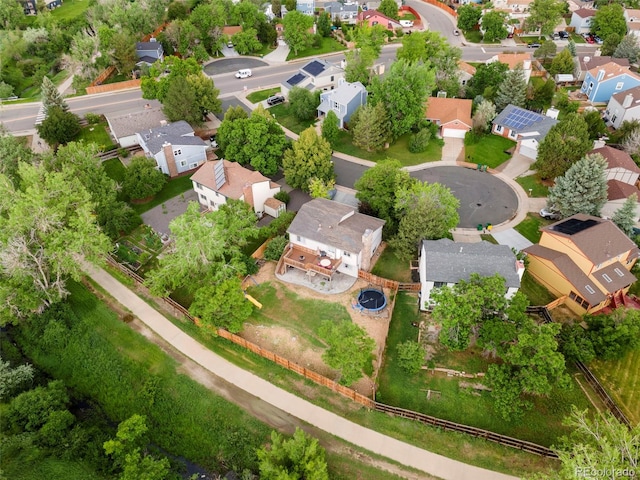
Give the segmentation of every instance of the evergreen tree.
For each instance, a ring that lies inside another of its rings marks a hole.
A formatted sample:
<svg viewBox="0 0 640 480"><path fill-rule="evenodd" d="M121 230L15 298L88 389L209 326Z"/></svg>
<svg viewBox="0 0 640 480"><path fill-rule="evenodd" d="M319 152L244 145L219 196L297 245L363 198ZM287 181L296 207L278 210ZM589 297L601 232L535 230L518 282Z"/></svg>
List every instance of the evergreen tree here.
<svg viewBox="0 0 640 480"><path fill-rule="evenodd" d="M71 112L67 111L56 105L53 105L49 108L47 116L42 123L35 127L40 137L56 150L59 145L63 145L75 139L79 136L81 129L79 117Z"/></svg>
<svg viewBox="0 0 640 480"><path fill-rule="evenodd" d="M617 209L611 219L622 231L630 237L633 237L633 229L637 215L636 216L636 211L638 200L637 194L634 193L629 197L625 201L621 208Z"/></svg>
<svg viewBox="0 0 640 480"><path fill-rule="evenodd" d="M177 77L170 85L163 103L163 112L171 122L183 120L188 123L197 125L202 123L202 117L194 89L184 77Z"/></svg>
<svg viewBox="0 0 640 480"><path fill-rule="evenodd" d="M616 48L613 54L613 57L618 58L624 58L628 59L631 64L636 63L640 52L640 47L638 43L637 37L633 34L629 35L626 35L621 41Z"/></svg>
<svg viewBox="0 0 640 480"><path fill-rule="evenodd" d="M51 107L55 106L59 107L62 111L67 112L69 109L68 104L64 100L57 88L49 78L45 76L42 81L41 90L42 101L45 114L48 114Z"/></svg>
<svg viewBox="0 0 640 480"><path fill-rule="evenodd" d="M339 120L333 110L331 110L327 113L322 125L322 135L330 144L333 148L335 145L339 135L340 131L338 124L339 124Z"/></svg>
<svg viewBox="0 0 640 480"><path fill-rule="evenodd" d="M502 111L509 103L520 107L524 107L526 100L526 84L523 67L520 63L512 70L507 72L504 79L500 85L495 99L495 103L497 111Z"/></svg>
<svg viewBox="0 0 640 480"><path fill-rule="evenodd" d="M353 131L353 144L369 151L381 150L389 139L390 133L388 115L384 106L381 102L375 105L368 104L362 108L358 121Z"/></svg>
<svg viewBox="0 0 640 480"><path fill-rule="evenodd" d="M600 216L601 210L607 200L607 184L605 172L606 162L600 154L589 154L571 166L563 176L557 177L555 185L549 189L548 205L565 217L580 213L596 216Z"/></svg>
<svg viewBox="0 0 640 480"><path fill-rule="evenodd" d="M575 42L572 40L570 40L568 44L568 49L572 57L576 57L577 56L577 52Z"/></svg>

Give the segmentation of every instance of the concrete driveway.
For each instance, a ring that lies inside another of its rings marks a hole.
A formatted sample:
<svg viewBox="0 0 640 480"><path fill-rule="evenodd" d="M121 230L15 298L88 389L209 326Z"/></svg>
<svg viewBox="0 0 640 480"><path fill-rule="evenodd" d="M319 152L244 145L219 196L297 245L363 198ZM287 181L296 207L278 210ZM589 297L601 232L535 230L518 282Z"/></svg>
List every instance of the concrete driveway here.
<svg viewBox="0 0 640 480"><path fill-rule="evenodd" d="M454 164L458 161L464 160L464 139L458 138L444 137L444 145L442 151L442 161L449 163Z"/></svg>

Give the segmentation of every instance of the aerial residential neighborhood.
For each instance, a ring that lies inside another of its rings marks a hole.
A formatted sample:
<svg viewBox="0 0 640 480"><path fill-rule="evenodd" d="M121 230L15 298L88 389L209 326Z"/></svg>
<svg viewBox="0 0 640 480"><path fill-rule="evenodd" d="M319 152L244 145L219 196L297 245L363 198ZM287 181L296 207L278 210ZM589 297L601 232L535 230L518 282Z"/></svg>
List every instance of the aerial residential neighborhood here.
<svg viewBox="0 0 640 480"><path fill-rule="evenodd" d="M256 2L241 0L125 2L96 0L0 1L0 355L0 477L13 480L218 479L443 479L447 480L633 478L640 474L640 206L640 11L633 1L527 0L467 1L413 0Z"/></svg>

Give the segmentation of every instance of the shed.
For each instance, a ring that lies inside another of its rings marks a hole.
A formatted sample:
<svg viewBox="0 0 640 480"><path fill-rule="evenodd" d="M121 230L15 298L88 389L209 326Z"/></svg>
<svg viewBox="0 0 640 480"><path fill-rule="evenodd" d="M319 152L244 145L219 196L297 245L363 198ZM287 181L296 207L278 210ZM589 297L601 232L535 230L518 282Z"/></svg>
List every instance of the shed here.
<svg viewBox="0 0 640 480"><path fill-rule="evenodd" d="M573 74L556 74L555 76L555 80L556 84L565 83L572 83L576 80Z"/></svg>
<svg viewBox="0 0 640 480"><path fill-rule="evenodd" d="M280 200L270 197L264 203L264 213L265 213L275 218L278 218L280 214L286 211L286 204Z"/></svg>

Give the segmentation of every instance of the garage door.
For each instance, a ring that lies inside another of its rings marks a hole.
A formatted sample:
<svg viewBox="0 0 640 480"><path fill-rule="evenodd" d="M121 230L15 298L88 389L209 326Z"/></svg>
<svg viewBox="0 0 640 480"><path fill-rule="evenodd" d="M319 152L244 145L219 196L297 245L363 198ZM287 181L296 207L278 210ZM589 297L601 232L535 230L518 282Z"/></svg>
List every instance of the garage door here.
<svg viewBox="0 0 640 480"><path fill-rule="evenodd" d="M444 128L442 131L442 135L443 137L456 138L464 138L466 133L466 131L465 130L449 128Z"/></svg>
<svg viewBox="0 0 640 480"><path fill-rule="evenodd" d="M535 160L537 156L537 150L533 148L527 146L521 145L519 152L520 154L529 158Z"/></svg>

